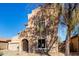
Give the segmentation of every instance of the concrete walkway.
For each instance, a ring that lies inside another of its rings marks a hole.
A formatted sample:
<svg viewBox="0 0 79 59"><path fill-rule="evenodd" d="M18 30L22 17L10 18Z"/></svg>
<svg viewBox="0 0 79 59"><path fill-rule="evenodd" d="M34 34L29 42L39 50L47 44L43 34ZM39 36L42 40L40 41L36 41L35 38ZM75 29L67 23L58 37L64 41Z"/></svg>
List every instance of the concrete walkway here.
<svg viewBox="0 0 79 59"><path fill-rule="evenodd" d="M3 55L1 56L48 56L44 54L40 55L42 54L32 53L21 52L15 51L11 51L3 50L0 52L3 52ZM60 52L58 56L62 56L63 56L65 55L61 53ZM52 54L53 56L57 56L57 55Z"/></svg>
<svg viewBox="0 0 79 59"><path fill-rule="evenodd" d="M17 51L11 51L3 50L0 52L3 52L3 55L1 56L40 56L40 54L31 53L21 52L20 53Z"/></svg>

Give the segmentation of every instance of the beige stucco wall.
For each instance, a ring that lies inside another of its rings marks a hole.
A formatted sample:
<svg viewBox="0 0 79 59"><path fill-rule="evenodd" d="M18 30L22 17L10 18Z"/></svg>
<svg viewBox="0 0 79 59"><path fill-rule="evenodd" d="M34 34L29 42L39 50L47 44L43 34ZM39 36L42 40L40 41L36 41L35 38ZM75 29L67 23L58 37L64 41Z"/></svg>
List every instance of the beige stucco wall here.
<svg viewBox="0 0 79 59"><path fill-rule="evenodd" d="M7 50L8 48L8 43L6 43L0 42L0 49Z"/></svg>
<svg viewBox="0 0 79 59"><path fill-rule="evenodd" d="M55 42L50 51L49 52L50 55L58 55L58 42Z"/></svg>

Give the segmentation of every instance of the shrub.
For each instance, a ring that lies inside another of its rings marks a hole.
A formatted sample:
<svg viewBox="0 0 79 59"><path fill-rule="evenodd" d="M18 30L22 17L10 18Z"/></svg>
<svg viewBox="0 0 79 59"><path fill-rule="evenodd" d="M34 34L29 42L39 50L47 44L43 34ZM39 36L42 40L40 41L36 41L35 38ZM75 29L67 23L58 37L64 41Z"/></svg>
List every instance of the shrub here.
<svg viewBox="0 0 79 59"><path fill-rule="evenodd" d="M3 52L0 52L0 56L4 55L3 54Z"/></svg>

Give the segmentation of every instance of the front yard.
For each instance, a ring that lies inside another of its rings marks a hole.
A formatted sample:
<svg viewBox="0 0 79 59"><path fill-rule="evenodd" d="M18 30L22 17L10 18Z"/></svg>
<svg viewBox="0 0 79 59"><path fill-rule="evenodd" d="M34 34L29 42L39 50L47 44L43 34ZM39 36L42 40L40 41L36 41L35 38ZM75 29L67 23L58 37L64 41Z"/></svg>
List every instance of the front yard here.
<svg viewBox="0 0 79 59"><path fill-rule="evenodd" d="M2 50L0 50L1 57L2 56L48 56L44 54L31 53L22 52L14 51ZM58 51L58 56L65 56L64 55L64 54L59 52ZM52 53L52 56L57 56L55 53Z"/></svg>

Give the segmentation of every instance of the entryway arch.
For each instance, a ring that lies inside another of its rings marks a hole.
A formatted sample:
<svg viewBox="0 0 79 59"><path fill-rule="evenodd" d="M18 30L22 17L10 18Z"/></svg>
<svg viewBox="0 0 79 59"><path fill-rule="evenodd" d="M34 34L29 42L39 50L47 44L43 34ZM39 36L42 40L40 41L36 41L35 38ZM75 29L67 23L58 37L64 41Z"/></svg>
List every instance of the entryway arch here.
<svg viewBox="0 0 79 59"><path fill-rule="evenodd" d="M29 52L27 51L29 51L29 47L28 44L29 46L28 41L27 39L23 39L22 42L23 51Z"/></svg>

